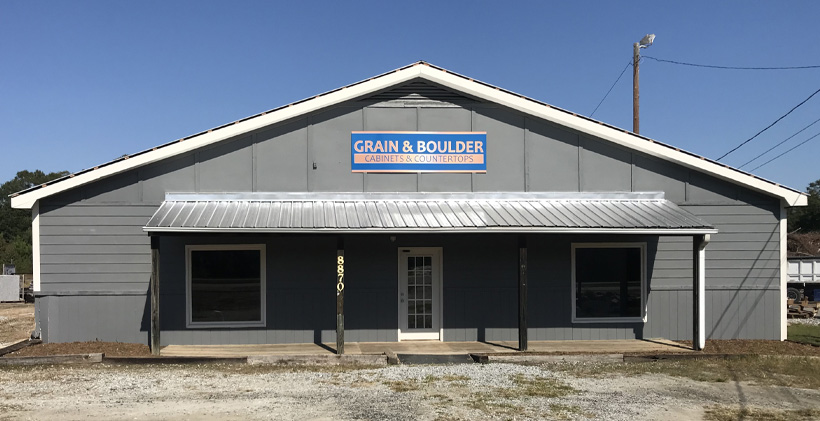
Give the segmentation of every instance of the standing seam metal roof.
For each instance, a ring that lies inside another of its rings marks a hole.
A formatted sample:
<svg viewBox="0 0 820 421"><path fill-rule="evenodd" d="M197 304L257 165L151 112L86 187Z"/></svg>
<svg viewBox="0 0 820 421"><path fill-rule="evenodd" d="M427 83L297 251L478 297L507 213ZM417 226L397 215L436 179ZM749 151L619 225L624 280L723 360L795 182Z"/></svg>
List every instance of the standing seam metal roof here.
<svg viewBox="0 0 820 421"><path fill-rule="evenodd" d="M350 193L345 194L206 194L168 195L143 229L148 232L328 232L388 232L409 231L432 232L475 232L480 231L509 232L630 232L684 234L717 232L713 226L657 194L628 193L618 194L501 194L497 193L431 194L412 193L398 194Z"/></svg>

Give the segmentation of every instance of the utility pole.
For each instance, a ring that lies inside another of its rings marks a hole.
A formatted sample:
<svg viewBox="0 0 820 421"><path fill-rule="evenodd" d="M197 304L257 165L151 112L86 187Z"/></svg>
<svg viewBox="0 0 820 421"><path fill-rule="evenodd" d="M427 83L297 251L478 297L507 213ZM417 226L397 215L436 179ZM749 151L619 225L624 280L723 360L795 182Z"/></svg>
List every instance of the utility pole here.
<svg viewBox="0 0 820 421"><path fill-rule="evenodd" d="M639 73L640 51L641 48L646 48L653 43L655 36L654 34L647 34L638 42L633 44L633 133L639 134Z"/></svg>
<svg viewBox="0 0 820 421"><path fill-rule="evenodd" d="M640 113L639 108L639 73L640 51L640 45L637 41L633 46L633 133L639 134L639 117Z"/></svg>

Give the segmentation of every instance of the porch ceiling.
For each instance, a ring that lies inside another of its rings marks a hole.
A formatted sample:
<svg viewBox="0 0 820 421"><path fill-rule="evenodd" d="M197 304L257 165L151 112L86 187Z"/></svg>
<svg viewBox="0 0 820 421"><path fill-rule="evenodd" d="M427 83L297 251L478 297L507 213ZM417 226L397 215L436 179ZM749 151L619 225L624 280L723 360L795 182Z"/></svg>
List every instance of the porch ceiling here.
<svg viewBox="0 0 820 421"><path fill-rule="evenodd" d="M623 233L646 234L708 234L718 232L712 225L663 198L663 193L332 193L293 193L287 194L235 193L231 194L169 194L144 228L149 233L175 232L296 233L479 233L484 232L507 233Z"/></svg>

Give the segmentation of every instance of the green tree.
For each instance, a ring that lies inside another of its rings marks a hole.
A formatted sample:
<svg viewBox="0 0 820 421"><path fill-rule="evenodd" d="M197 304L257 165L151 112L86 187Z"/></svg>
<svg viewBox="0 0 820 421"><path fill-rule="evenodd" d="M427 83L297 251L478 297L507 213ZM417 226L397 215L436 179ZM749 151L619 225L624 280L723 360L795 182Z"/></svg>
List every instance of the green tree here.
<svg viewBox="0 0 820 421"><path fill-rule="evenodd" d="M807 207L797 207L789 209L788 220L789 232L797 231L802 232L820 232L820 179L809 184L807 188L807 193L809 194Z"/></svg>
<svg viewBox="0 0 820 421"><path fill-rule="evenodd" d="M42 184L67 175L65 171L59 172L45 173L39 170L31 171L23 171L17 173L16 177L0 185L0 264L7 264L14 263L18 273L32 273L31 220L31 211L11 208L11 199L9 195L36 185Z"/></svg>

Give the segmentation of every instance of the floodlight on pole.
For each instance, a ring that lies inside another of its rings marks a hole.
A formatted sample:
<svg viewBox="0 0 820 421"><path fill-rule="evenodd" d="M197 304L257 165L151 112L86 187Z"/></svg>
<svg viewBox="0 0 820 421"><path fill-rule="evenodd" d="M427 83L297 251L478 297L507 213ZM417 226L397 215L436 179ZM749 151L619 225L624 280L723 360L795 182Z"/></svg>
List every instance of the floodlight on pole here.
<svg viewBox="0 0 820 421"><path fill-rule="evenodd" d="M638 42L633 44L633 132L639 135L639 73L640 49L650 47L653 43L655 38L655 34L647 34Z"/></svg>

